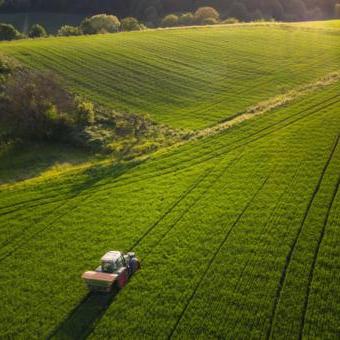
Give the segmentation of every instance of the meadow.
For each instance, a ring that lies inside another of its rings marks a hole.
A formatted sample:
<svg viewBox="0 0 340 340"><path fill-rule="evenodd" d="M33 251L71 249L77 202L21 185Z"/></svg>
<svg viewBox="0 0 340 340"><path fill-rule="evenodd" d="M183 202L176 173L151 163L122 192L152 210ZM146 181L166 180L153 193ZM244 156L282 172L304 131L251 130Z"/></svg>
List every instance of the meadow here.
<svg viewBox="0 0 340 340"><path fill-rule="evenodd" d="M244 24L235 26L199 27L184 29L156 30L89 37L55 38L4 43L0 44L0 52L6 53L35 68L52 70L61 75L69 88L74 92L120 112L130 112L150 115L152 119L177 128L198 129L215 124L242 112L248 107L268 98L285 92L300 85L312 82L327 74L338 70L340 59L340 46L338 30L316 29L277 24Z"/></svg>
<svg viewBox="0 0 340 340"><path fill-rule="evenodd" d="M3 298L0 307L1 338L148 338L336 338L340 331L340 248L340 192L340 81L326 86L220 132L160 151L147 158L118 163L104 160L54 176L42 176L26 181L0 186L0 293ZM93 37L93 44L101 43L99 58L108 59L96 65L97 74L96 89L86 85L86 78L96 77L88 68L91 45L85 38L55 39L1 44L0 49L35 67L48 67L57 61L70 86L108 104L110 98L119 108L151 110L152 118L177 126L177 120L192 129L208 126L280 92L339 70L339 33L274 27L214 28L158 31ZM111 249L134 250L142 261L142 269L116 297L95 296L88 293L80 278L82 272L96 267L102 254ZM179 99L180 87L196 84L196 91L188 91L180 107L163 98ZM124 98L102 82L104 78L121 87ZM206 38L198 54L189 56L190 46L198 45ZM103 90L107 86L112 90L111 97L105 97ZM198 65L198 60L208 59L209 51L211 63ZM263 49L263 39L268 33L268 48ZM110 78L104 71L104 64L112 69ZM223 73L224 68L233 81L226 82ZM132 101L132 93L139 90L140 98ZM87 62L71 56L73 50ZM155 91L164 91L157 103ZM204 94L204 101L196 101L194 97ZM121 75L135 74L135 81ZM150 70L151 66L158 70L157 78ZM203 75L208 88L201 87ZM213 94L219 88L219 102ZM257 68L260 75L250 78ZM191 63L185 66L185 54ZM72 68L79 64L79 74ZM208 42L216 47L206 49ZM137 68L132 73L130 62ZM161 49L160 41L168 43ZM237 95L239 100L227 101Z"/></svg>

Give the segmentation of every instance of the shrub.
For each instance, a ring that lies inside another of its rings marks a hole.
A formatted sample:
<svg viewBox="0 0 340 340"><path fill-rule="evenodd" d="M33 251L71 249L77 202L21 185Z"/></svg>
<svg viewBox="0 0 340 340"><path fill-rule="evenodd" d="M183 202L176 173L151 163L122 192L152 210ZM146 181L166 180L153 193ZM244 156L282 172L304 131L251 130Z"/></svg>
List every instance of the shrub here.
<svg viewBox="0 0 340 340"><path fill-rule="evenodd" d="M212 18L206 18L202 21L202 25L213 25L218 24L218 21L216 19Z"/></svg>
<svg viewBox="0 0 340 340"><path fill-rule="evenodd" d="M67 25L63 25L58 31L57 35L60 36L77 36L81 35L82 32L80 31L79 27Z"/></svg>
<svg viewBox="0 0 340 340"><path fill-rule="evenodd" d="M103 14L99 14L85 19L81 22L80 27L81 31L85 34L111 33L117 32L118 31L120 26L120 22L116 16Z"/></svg>
<svg viewBox="0 0 340 340"><path fill-rule="evenodd" d="M193 14L189 12L190 13L185 13L181 15L178 19L178 24L182 26L188 26L192 25L194 21L194 17Z"/></svg>
<svg viewBox="0 0 340 340"><path fill-rule="evenodd" d="M162 19L161 24L162 27L173 27L178 25L178 16L174 15L175 14L172 14L168 15Z"/></svg>
<svg viewBox="0 0 340 340"><path fill-rule="evenodd" d="M137 19L132 17L128 17L121 20L121 30L124 31L136 31L141 30L141 27Z"/></svg>
<svg viewBox="0 0 340 340"><path fill-rule="evenodd" d="M12 72L3 86L3 91L0 102L0 109L3 114L3 119L5 123L9 128L14 138L20 138L40 140L57 139L61 139L67 130L67 126L72 124L72 116L68 116L66 112L72 112L73 108L73 99L60 85L54 75L50 73L43 73L30 70L20 67Z"/></svg>
<svg viewBox="0 0 340 340"><path fill-rule="evenodd" d="M15 29L13 25L2 23L0 23L0 41L2 41L7 40L7 41L11 40L20 39L21 37L21 36L20 32Z"/></svg>
<svg viewBox="0 0 340 340"><path fill-rule="evenodd" d="M230 17L226 19L221 23L226 24L234 24L239 23L239 20L238 19L233 17Z"/></svg>
<svg viewBox="0 0 340 340"><path fill-rule="evenodd" d="M76 108L79 123L84 124L94 124L95 120L95 108L93 103L89 101L84 100L79 97L75 98Z"/></svg>
<svg viewBox="0 0 340 340"><path fill-rule="evenodd" d="M201 24L203 21L204 20L208 18L212 18L216 20L216 22L219 18L219 13L214 8L210 7L201 7L195 12L194 17L194 21L199 24Z"/></svg>
<svg viewBox="0 0 340 340"><path fill-rule="evenodd" d="M31 38L35 38L46 37L48 35L45 28L42 26L38 24L36 24L32 26L28 34L29 37Z"/></svg>

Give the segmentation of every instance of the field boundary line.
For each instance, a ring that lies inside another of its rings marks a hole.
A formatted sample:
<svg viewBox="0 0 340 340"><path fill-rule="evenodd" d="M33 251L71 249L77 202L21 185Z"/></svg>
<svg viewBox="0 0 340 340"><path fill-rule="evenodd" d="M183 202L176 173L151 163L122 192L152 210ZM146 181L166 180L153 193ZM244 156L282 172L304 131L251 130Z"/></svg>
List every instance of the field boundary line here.
<svg viewBox="0 0 340 340"><path fill-rule="evenodd" d="M339 190L340 184L340 176L339 174L337 182L332 194L331 200L328 206L327 212L325 217L320 235L314 254L313 260L310 271L308 281L304 302L303 310L301 320L299 335L299 340L302 340L303 337L305 321L309 302L309 298L315 270L319 253L329 219L330 213L333 207L334 201L336 197Z"/></svg>
<svg viewBox="0 0 340 340"><path fill-rule="evenodd" d="M307 218L316 196L319 191L322 182L336 149L339 142L340 136L338 135L335 142L332 147L329 155L320 175L317 183L311 196L296 235L290 249L288 254L287 254L284 266L282 270L280 279L277 287L271 314L269 322L269 327L266 335L266 339L271 339L273 331L273 327L277 309L280 301L282 292L291 260L296 248L299 238L301 234Z"/></svg>
<svg viewBox="0 0 340 340"><path fill-rule="evenodd" d="M253 118L254 117L259 116L290 103L302 97L336 83L340 80L340 72L332 72L314 82L303 85L289 91L284 94L278 95L249 107L243 112L232 115L214 126L203 129L197 132L192 139L200 138L214 135L226 130L242 122Z"/></svg>
<svg viewBox="0 0 340 340"><path fill-rule="evenodd" d="M263 188L269 179L269 174L251 198L246 204L234 222L231 226L220 244L209 261L207 266L200 278L195 286L193 291L186 303L174 326L171 331L170 336L169 334L168 339L172 339L173 336L177 328L191 302L195 296L204 278L208 272L220 251L228 239L230 235L249 207L254 201L258 194Z"/></svg>

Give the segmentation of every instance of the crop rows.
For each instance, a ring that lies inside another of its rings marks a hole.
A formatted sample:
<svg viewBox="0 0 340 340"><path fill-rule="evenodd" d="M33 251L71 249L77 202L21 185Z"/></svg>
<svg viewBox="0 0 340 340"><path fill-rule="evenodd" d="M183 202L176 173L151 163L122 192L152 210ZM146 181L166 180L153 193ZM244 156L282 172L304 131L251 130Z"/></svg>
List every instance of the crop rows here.
<svg viewBox="0 0 340 340"><path fill-rule="evenodd" d="M80 278L82 271L95 267L100 256L109 249L135 250L143 262L143 268L93 322L85 325L95 338L112 337L118 333L128 338L149 337L276 337L321 336L325 334L331 337L338 333L339 307L331 297L339 292L338 260L337 253L339 214L338 173L340 158L340 148L337 141L340 129L340 121L337 113L339 84L335 84L315 94L300 99L286 108L281 108L218 135L195 141L152 157L145 162L119 167L104 165L102 171L73 173L52 181L19 186L1 192L1 272L0 293L7 298L0 308L1 336L45 337L52 334L77 336L86 316L76 314L93 307ZM75 324L73 328L62 328L69 317Z"/></svg>
<svg viewBox="0 0 340 340"><path fill-rule="evenodd" d="M313 81L328 73L337 70L339 62L339 48L338 37L335 33L324 30L305 30L280 27L252 26L239 28L223 27L204 29L170 30L90 37L62 38L1 44L0 51L11 55L33 67L52 70L62 75L68 85L72 90L118 111L125 111L149 114L156 120L173 126L195 129L214 124L263 100L281 93L290 88Z"/></svg>
<svg viewBox="0 0 340 340"><path fill-rule="evenodd" d="M154 154L145 160L116 164L104 161L82 170L76 170L56 178L0 187L0 293L3 298L0 308L0 338L82 337L111 338L118 336L129 338L271 338L336 337L340 332L340 252L339 248L340 202L339 185L340 149L339 82L220 133ZM150 114L154 119L173 126L194 129L208 126L241 112L251 105L300 85L309 83L337 69L340 61L338 33L334 30L296 29L292 25L246 26L152 31L85 37L46 39L0 44L0 49L33 67L53 70L62 75L70 89L116 110ZM109 249L134 250L142 261L142 269L115 298L99 298L88 293L80 279L82 271L97 267L100 256Z"/></svg>

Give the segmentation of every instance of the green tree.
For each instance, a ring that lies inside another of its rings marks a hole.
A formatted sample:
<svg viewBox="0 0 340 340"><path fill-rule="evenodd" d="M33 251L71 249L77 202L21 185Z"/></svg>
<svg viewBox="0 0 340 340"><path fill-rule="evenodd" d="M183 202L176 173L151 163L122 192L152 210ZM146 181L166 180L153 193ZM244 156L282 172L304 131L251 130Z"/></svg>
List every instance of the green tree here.
<svg viewBox="0 0 340 340"><path fill-rule="evenodd" d="M42 26L38 24L36 24L32 26L28 34L29 37L32 38L46 37L48 35L46 29Z"/></svg>
<svg viewBox="0 0 340 340"><path fill-rule="evenodd" d="M137 19L132 17L127 17L121 20L121 30L124 31L136 31L141 30L141 27Z"/></svg>
<svg viewBox="0 0 340 340"><path fill-rule="evenodd" d="M82 32L80 31L79 27L76 26L64 25L58 31L57 35L60 36L76 36L81 35Z"/></svg>
<svg viewBox="0 0 340 340"><path fill-rule="evenodd" d="M182 26L188 26L192 25L194 21L194 17L192 13L188 12L190 13L185 13L179 16L178 20L178 24Z"/></svg>
<svg viewBox="0 0 340 340"><path fill-rule="evenodd" d="M162 27L174 27L178 25L178 16L174 15L175 14L172 14L168 15L162 19L161 24Z"/></svg>
<svg viewBox="0 0 340 340"><path fill-rule="evenodd" d="M81 22L80 27L81 31L85 34L111 33L118 32L118 31L120 27L120 22L116 16L103 14L99 14L85 19Z"/></svg>
<svg viewBox="0 0 340 340"><path fill-rule="evenodd" d="M218 21L216 19L212 18L206 18L200 23L203 25L213 25L218 24Z"/></svg>
<svg viewBox="0 0 340 340"><path fill-rule="evenodd" d="M201 24L205 19L210 18L214 19L218 21L219 19L219 14L217 10L211 7L202 7L198 8L194 15L194 21L199 24Z"/></svg>
<svg viewBox="0 0 340 340"><path fill-rule="evenodd" d="M59 139L66 129L72 122L72 118L66 114L74 110L74 103L73 99L60 85L55 76L51 73L44 73L20 67L11 73L2 87L2 95L0 98L0 109L3 114L3 119L14 137L28 139L35 139L39 140L52 139Z"/></svg>
<svg viewBox="0 0 340 340"><path fill-rule="evenodd" d="M21 37L21 36L20 32L15 29L13 25L2 23L0 23L0 41L7 40L11 40L20 39Z"/></svg>

